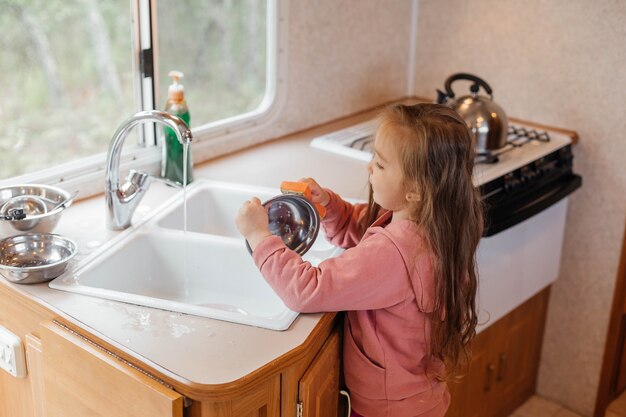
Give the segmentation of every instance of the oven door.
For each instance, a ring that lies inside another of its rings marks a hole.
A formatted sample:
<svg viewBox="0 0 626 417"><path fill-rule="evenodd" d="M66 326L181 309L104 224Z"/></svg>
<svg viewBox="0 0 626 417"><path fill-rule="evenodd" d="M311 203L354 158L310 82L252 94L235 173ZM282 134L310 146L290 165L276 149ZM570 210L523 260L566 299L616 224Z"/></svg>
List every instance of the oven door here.
<svg viewBox="0 0 626 417"><path fill-rule="evenodd" d="M571 173L555 180L517 196L511 196L507 198L488 199L484 200L485 206L485 227L483 237L491 236L501 232L526 220L555 204L570 194L581 186L582 182L582 178L578 175Z"/></svg>

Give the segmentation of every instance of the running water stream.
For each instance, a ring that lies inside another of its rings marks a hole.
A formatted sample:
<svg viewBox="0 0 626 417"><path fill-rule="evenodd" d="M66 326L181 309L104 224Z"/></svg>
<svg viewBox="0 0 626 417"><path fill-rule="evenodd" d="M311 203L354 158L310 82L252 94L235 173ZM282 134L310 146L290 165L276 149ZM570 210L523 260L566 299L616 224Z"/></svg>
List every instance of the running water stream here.
<svg viewBox="0 0 626 417"><path fill-rule="evenodd" d="M184 287L184 291L185 295L189 296L189 280L188 259L187 236L186 238L187 230L187 203L186 192L188 173L187 171L189 154L189 142L183 144L183 214L183 230L184 234L183 253L183 269L185 286Z"/></svg>
<svg viewBox="0 0 626 417"><path fill-rule="evenodd" d="M189 153L189 143L184 143L183 146L183 212L184 210L183 217L183 228L185 235L187 231L187 206L186 191L188 172L187 172Z"/></svg>

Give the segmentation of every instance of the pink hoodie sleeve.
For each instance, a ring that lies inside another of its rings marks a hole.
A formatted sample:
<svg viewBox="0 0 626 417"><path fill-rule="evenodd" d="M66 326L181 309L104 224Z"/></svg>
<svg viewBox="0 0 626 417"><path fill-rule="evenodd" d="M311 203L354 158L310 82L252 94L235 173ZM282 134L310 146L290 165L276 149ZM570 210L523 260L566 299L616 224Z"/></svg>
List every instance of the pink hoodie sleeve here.
<svg viewBox="0 0 626 417"><path fill-rule="evenodd" d="M328 240L333 244L342 248L349 248L355 246L361 240L362 234L360 227L366 213L367 204L351 204L343 200L336 194L330 190L326 189L330 196L329 202L327 206L327 213L322 223L322 226Z"/></svg>
<svg viewBox="0 0 626 417"><path fill-rule="evenodd" d="M390 239L383 233L376 233L353 248L347 250L337 257L325 261L314 267L284 245L280 238L276 236L267 237L257 246L253 254L254 261L269 284L291 310L302 312L315 312L376 309L389 307L404 301L413 294L404 261L399 251Z"/></svg>

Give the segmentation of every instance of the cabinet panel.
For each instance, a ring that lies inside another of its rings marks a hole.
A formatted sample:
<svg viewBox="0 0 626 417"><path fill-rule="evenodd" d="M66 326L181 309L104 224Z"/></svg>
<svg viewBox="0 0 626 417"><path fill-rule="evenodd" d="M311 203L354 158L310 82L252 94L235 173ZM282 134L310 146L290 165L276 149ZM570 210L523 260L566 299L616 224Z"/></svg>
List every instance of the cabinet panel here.
<svg viewBox="0 0 626 417"><path fill-rule="evenodd" d="M39 323L43 321L49 320L53 317L51 313L33 303L29 303L22 294L17 293L8 286L0 284L0 324L11 332L19 336L26 347L26 336L37 332ZM36 417L36 407L32 399L31 383L32 377L27 366L27 374L25 378L16 378L0 369L0 417Z"/></svg>
<svg viewBox="0 0 626 417"><path fill-rule="evenodd" d="M232 415L234 417L242 416L249 417L280 417L280 376L278 375L270 380L262 384L249 393L236 400L233 400Z"/></svg>
<svg viewBox="0 0 626 417"><path fill-rule="evenodd" d="M620 334L618 340L620 341L617 345L616 353L615 357L618 358L619 367L618 367L616 372L617 374L615 387L614 392L618 393L624 391L626 388L626 314L620 318Z"/></svg>
<svg viewBox="0 0 626 417"><path fill-rule="evenodd" d="M493 361L497 363L498 401L498 415L508 415L526 400L535 390L539 362L549 295L549 290L546 289L533 297L506 317L498 326L499 334L498 351L494 354Z"/></svg>
<svg viewBox="0 0 626 417"><path fill-rule="evenodd" d="M233 399L222 399L218 398L213 401L194 402L186 414L188 417L280 417L281 386L280 375L275 375L268 380L263 382L259 382L253 389L239 395Z"/></svg>
<svg viewBox="0 0 626 417"><path fill-rule="evenodd" d="M48 417L81 417L86 416L119 417L182 417L183 398L177 393L116 358L109 355L93 344L53 323L45 323L40 329L45 365L45 386L46 412Z"/></svg>
<svg viewBox="0 0 626 417"><path fill-rule="evenodd" d="M36 387L38 373L37 370L41 367L33 366L29 363L27 366L27 372L25 377L17 378L0 368L0 417L43 417L41 412L42 407L36 402L42 398L36 398L36 392L33 391ZM28 355L28 344L22 339L23 344L26 352Z"/></svg>
<svg viewBox="0 0 626 417"><path fill-rule="evenodd" d="M493 395L495 381L494 376L493 364L489 360L489 347L491 340L491 333L488 329L477 335L472 344L472 355L469 367L466 373L460 381L450 381L448 384L451 394L451 404L446 416L453 417L485 417L490 400Z"/></svg>
<svg viewBox="0 0 626 417"><path fill-rule="evenodd" d="M0 368L0 417L33 417L33 407L31 395L30 379L28 377L24 378L16 378Z"/></svg>
<svg viewBox="0 0 626 417"><path fill-rule="evenodd" d="M536 338L533 337L535 326L534 314L530 311L525 317L518 317L515 322L510 322L501 336L500 348L493 359L497 364L496 380L499 386L498 395L500 403L505 407L516 407L520 401L525 391L533 386L534 369L536 365L533 361L533 356L534 347L530 345L536 343Z"/></svg>
<svg viewBox="0 0 626 417"><path fill-rule="evenodd" d="M340 337L338 332L334 332L328 339L300 381L299 386L299 398L303 408L302 416L311 417L328 417L337 416L338 404L340 353Z"/></svg>
<svg viewBox="0 0 626 417"><path fill-rule="evenodd" d="M27 367L31 384L31 395L33 407L33 417L45 417L45 392L44 369L44 361L41 340L33 335L29 334L25 336L26 353Z"/></svg>
<svg viewBox="0 0 626 417"><path fill-rule="evenodd" d="M545 289L507 315L478 334L472 344L472 358L469 371L460 383L449 383L452 401L447 417L499 417L506 416L533 394L535 387L549 293L549 289Z"/></svg>

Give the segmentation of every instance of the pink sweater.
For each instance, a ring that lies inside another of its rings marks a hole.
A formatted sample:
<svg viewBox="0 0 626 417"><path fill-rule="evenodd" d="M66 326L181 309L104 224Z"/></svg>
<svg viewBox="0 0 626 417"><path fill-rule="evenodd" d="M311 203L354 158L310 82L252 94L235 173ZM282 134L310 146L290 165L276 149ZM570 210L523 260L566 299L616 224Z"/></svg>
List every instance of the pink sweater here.
<svg viewBox="0 0 626 417"><path fill-rule="evenodd" d="M350 392L353 408L365 417L389 417L444 416L450 400L446 384L426 375L431 371L444 369L442 362L429 360L430 324L426 313L432 311L433 283L429 253L424 244L418 225L411 221L403 220L390 223L392 213L388 211L383 213L361 238L357 225L363 220L366 205L350 205L332 192L323 224L327 236L334 244L348 249L339 256L325 261L314 267L284 245L279 237L273 236L264 239L256 248L253 255L255 262L268 282L289 308L302 312L346 311L343 353L345 380Z"/></svg>

